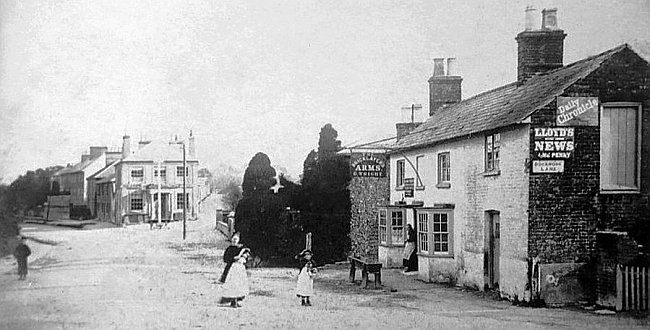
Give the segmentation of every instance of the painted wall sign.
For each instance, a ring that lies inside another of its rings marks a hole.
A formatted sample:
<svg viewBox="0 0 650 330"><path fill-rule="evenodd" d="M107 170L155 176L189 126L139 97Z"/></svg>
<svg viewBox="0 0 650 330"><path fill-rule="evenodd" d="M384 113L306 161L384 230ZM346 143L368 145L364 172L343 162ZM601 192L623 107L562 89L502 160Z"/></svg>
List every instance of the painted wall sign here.
<svg viewBox="0 0 650 330"><path fill-rule="evenodd" d="M597 97L557 97L556 125L561 126L598 126L598 115L599 109Z"/></svg>
<svg viewBox="0 0 650 330"><path fill-rule="evenodd" d="M353 161L352 166L352 175L355 177L386 177L386 162L383 156L368 153L361 156L361 157Z"/></svg>
<svg viewBox="0 0 650 330"><path fill-rule="evenodd" d="M570 158L575 148L574 139L574 127L541 127L539 128L534 128L534 159L566 159Z"/></svg>
<svg viewBox="0 0 650 330"><path fill-rule="evenodd" d="M533 160L533 173L564 173L564 160Z"/></svg>

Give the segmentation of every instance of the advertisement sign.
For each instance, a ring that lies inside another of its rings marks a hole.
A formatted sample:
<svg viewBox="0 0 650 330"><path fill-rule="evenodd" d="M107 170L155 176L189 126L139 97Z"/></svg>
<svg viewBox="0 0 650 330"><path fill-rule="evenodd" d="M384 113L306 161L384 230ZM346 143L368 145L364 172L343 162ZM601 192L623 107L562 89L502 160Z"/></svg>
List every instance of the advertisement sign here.
<svg viewBox="0 0 650 330"><path fill-rule="evenodd" d="M540 128L534 128L534 148L533 159L566 159L570 158L575 148L574 139L574 127L542 127Z"/></svg>
<svg viewBox="0 0 650 330"><path fill-rule="evenodd" d="M414 197L414 178L405 178L404 181L404 197Z"/></svg>
<svg viewBox="0 0 650 330"><path fill-rule="evenodd" d="M564 160L533 160L533 173L564 173Z"/></svg>
<svg viewBox="0 0 650 330"><path fill-rule="evenodd" d="M598 99L597 97L557 97L556 125L561 126L598 126L598 116L599 112Z"/></svg>
<svg viewBox="0 0 650 330"><path fill-rule="evenodd" d="M352 162L352 177L386 177L386 163L385 158L381 155L367 153Z"/></svg>

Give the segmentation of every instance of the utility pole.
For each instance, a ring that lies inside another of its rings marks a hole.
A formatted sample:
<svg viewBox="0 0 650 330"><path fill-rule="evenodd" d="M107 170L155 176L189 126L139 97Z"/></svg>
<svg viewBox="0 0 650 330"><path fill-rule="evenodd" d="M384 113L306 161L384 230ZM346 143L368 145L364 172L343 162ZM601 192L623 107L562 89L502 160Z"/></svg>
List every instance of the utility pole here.
<svg viewBox="0 0 650 330"><path fill-rule="evenodd" d="M187 204L188 200L186 192L186 180L188 172L187 170L186 161L186 147L184 142L181 142L183 149L183 172L184 170L183 177L183 197L184 201L183 216L183 240L185 240L186 236L186 224L187 208Z"/></svg>

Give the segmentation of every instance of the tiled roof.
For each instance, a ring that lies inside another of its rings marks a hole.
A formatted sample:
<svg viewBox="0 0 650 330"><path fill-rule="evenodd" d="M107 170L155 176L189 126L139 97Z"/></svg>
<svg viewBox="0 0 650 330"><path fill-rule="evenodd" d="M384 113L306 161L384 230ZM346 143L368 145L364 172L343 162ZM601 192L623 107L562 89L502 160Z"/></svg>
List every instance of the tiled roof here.
<svg viewBox="0 0 650 330"><path fill-rule="evenodd" d="M394 147L400 149L411 149L435 144L447 140L470 135L519 123L563 93L565 89L594 71L615 54L630 46L625 44L599 54L551 71L534 76L520 86L515 82L493 89L439 110L430 117L421 125L400 140Z"/></svg>
<svg viewBox="0 0 650 330"><path fill-rule="evenodd" d="M115 174L115 166L119 161L120 160L116 160L102 169L90 176L89 176L87 180L98 179L106 178L110 176Z"/></svg>
<svg viewBox="0 0 650 330"><path fill-rule="evenodd" d="M183 155L182 146L177 144L171 144L167 142L153 141L139 149L134 151L131 155L123 159L123 162L136 161L134 162L143 161L183 161ZM186 153L186 161L196 161L196 158L192 158ZM185 149L187 153L189 150Z"/></svg>
<svg viewBox="0 0 650 330"><path fill-rule="evenodd" d="M377 153L384 152L391 150L396 142L396 137L391 137L379 140L366 143L357 144L352 146L346 147L337 153L340 154L349 154L352 152L373 152Z"/></svg>
<svg viewBox="0 0 650 330"><path fill-rule="evenodd" d="M83 170L90 165L100 157L95 157L97 158L90 159L83 161L71 166L66 167L53 174L53 176L60 176L66 174L78 172Z"/></svg>

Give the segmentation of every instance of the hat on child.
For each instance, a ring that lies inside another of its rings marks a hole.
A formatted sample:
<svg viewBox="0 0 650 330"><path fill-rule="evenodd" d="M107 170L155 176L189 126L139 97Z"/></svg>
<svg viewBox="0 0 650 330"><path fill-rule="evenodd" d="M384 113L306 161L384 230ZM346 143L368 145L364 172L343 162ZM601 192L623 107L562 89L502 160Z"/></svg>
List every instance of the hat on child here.
<svg viewBox="0 0 650 330"><path fill-rule="evenodd" d="M313 255L312 251L309 249L305 249L303 250L299 253L300 258L301 257L303 257L307 254Z"/></svg>

